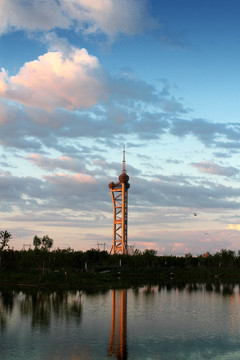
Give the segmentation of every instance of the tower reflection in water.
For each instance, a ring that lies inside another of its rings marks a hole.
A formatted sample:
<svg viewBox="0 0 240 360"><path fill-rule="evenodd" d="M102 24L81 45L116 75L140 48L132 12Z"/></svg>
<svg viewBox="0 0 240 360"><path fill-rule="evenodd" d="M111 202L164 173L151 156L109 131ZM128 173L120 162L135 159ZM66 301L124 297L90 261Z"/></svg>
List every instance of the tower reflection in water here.
<svg viewBox="0 0 240 360"><path fill-rule="evenodd" d="M112 321L110 341L109 345L108 354L109 357L121 360L127 359L127 290L126 289L122 290L112 290Z"/></svg>

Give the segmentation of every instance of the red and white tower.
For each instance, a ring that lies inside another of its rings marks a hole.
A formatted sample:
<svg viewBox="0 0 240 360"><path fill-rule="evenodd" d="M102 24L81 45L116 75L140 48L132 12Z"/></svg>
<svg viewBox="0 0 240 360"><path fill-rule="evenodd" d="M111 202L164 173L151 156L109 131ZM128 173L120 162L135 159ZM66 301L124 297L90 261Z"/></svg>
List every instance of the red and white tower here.
<svg viewBox="0 0 240 360"><path fill-rule="evenodd" d="M111 249L112 254L127 254L128 244L127 228L128 224L128 190L130 186L129 182L129 177L126 171L125 150L124 146L123 151L122 172L119 177L119 182L116 183L112 182L109 183L109 188L110 188L113 206L113 243Z"/></svg>

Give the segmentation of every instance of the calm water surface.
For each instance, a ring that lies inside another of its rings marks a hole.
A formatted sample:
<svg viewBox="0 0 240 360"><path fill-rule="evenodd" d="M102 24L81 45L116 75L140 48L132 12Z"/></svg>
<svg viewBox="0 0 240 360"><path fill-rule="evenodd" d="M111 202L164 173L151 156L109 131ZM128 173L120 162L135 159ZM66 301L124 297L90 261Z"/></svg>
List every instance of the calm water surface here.
<svg viewBox="0 0 240 360"><path fill-rule="evenodd" d="M18 291L0 290L0 360L19 359L39 359L43 360L78 359L84 360L101 359L154 359L169 360L182 359L186 360L205 359L227 360L240 359L240 295L239 286L203 284L196 284L178 287L154 286L148 286L134 289L120 290L111 290L104 293L89 294L77 291L59 291L50 293L43 291Z"/></svg>

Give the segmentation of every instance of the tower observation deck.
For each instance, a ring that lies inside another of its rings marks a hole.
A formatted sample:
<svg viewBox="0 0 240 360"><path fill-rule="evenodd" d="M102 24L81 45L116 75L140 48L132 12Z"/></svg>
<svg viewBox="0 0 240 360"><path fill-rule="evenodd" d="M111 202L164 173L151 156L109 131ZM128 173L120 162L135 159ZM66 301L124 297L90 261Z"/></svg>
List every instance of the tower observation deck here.
<svg viewBox="0 0 240 360"><path fill-rule="evenodd" d="M119 176L119 182L116 183L112 182L109 183L109 188L110 188L113 206L113 242L110 253L115 254L127 254L128 244L127 228L128 226L128 190L130 186L129 182L129 177L126 170L125 151L125 146L123 150L122 172Z"/></svg>

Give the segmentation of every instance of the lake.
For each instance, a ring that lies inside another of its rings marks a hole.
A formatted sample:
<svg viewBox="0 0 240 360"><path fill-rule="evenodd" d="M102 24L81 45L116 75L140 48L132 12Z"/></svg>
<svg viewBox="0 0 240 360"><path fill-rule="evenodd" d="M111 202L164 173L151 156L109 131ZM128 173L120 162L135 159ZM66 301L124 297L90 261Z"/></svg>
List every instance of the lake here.
<svg viewBox="0 0 240 360"><path fill-rule="evenodd" d="M79 291L59 291L50 292L43 290L18 290L0 289L0 334L1 338L0 353L0 360L25 359L57 360L64 359L98 360L111 359L140 359L183 360L208 359L223 360L240 359L240 293L238 285L217 284L194 284L146 286L137 288L88 293Z"/></svg>

